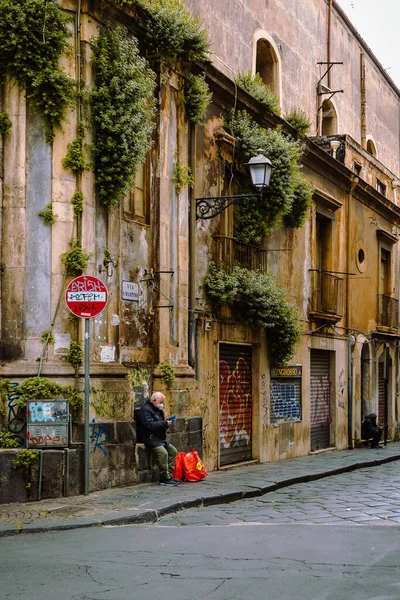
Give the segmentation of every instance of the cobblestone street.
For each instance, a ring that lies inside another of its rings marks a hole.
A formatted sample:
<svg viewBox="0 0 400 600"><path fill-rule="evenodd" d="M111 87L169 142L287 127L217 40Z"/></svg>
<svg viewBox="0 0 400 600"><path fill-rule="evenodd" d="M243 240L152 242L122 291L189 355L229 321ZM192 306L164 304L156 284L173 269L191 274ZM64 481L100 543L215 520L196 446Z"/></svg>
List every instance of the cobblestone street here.
<svg viewBox="0 0 400 600"><path fill-rule="evenodd" d="M162 518L156 526L213 525L230 525L244 523L282 523L337 524L362 525L368 524L379 525L398 525L400 521L400 496L399 463L389 463L376 468L367 468L307 483L302 483L270 493L259 498L244 500L225 505L206 507L187 510L175 515Z"/></svg>

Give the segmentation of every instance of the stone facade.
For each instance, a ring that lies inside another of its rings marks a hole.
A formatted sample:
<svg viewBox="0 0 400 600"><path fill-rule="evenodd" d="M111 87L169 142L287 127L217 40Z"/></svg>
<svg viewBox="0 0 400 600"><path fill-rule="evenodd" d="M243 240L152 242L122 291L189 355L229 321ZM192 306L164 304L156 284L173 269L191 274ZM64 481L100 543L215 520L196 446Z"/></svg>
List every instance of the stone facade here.
<svg viewBox="0 0 400 600"><path fill-rule="evenodd" d="M52 146L45 143L40 117L32 115L23 91L9 81L3 88L0 108L8 113L13 125L11 136L2 136L0 148L1 248L1 376L16 385L6 407L3 426L23 437L23 427L13 407L18 385L27 377L41 375L84 391L84 368L74 369L65 359L71 340L84 341L84 322L71 322L63 298L67 282L60 256L69 249L71 239L78 236L91 258L87 273L101 277L111 294L107 309L91 323L91 428L107 431L114 444L109 452L91 453L91 489L135 482L136 478L132 428L134 401L139 405L152 390L161 390L167 395L166 410L182 419L202 416L202 451L207 470L223 467L221 453L233 454L224 461L232 465L241 460L275 461L330 447L345 449L361 436L361 417L373 409L387 425L390 438L397 433L398 395L398 240L400 228L399 91L334 1L322 0L255 0L244 4L238 0L185 0L184 5L203 21L212 42L211 63L169 62L148 57L157 75L157 119L153 145L146 162L147 202L139 216L128 199L108 213L97 202L93 170L84 171L78 182L85 199L83 218L77 223L70 201L78 181L62 164L69 144L75 139L80 106L71 109ZM211 221L195 220L195 198L223 194L231 166L238 161L233 138L224 129L232 108L248 111L265 128L280 126L289 136L297 133L279 116L270 113L232 81L238 72L259 70L278 96L283 115L295 108L304 110L311 124L302 159L304 174L314 187L314 204L302 229L290 229L283 224L264 239L259 249L268 253L268 271L274 274L300 313L305 331L290 366L301 367L301 379L273 375L267 358L268 333L232 321L230 313L216 313L204 291L204 277L217 249L216 235L223 237L233 249L233 207ZM145 44L142 17L135 10L99 0L62 0L58 4L71 15L73 53L64 59L64 68L75 80L81 73L88 88L92 87L91 41L106 20L124 25ZM239 426L231 440L224 439L221 388L221 360L236 348L250 364L251 404L238 393L239 407L233 402L228 417ZM203 125L189 125L182 100L182 85L189 72L203 73L213 95ZM286 395L300 407L301 416L273 418L273 403ZM178 193L174 181L174 164L192 167L194 190L185 185ZM121 296L122 282L139 284L139 302L124 301ZM50 203L57 218L55 224L47 227L37 213ZM170 362L176 376L171 388L164 382L161 364ZM54 339L43 356L42 332L51 326ZM140 375L133 392L126 376L129 371ZM84 149L89 156L93 132L88 127ZM250 430L242 423L240 410L250 416ZM176 432L179 451L185 445ZM149 389L139 386L144 377Z"/></svg>

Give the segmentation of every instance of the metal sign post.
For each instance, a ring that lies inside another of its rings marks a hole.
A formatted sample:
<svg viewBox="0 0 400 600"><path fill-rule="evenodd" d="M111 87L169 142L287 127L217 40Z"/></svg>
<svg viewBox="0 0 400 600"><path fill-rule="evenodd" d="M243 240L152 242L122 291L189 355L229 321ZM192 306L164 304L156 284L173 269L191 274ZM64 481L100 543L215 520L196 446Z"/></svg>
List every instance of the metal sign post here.
<svg viewBox="0 0 400 600"><path fill-rule="evenodd" d="M94 318L102 312L107 305L108 299L108 290L102 281L95 277L89 276L80 276L71 281L66 290L65 300L68 308L74 315L85 319L85 399L84 416L85 420L84 441L85 446L84 455L84 492L86 496L89 492L89 450L90 446L89 433L90 391L90 318Z"/></svg>

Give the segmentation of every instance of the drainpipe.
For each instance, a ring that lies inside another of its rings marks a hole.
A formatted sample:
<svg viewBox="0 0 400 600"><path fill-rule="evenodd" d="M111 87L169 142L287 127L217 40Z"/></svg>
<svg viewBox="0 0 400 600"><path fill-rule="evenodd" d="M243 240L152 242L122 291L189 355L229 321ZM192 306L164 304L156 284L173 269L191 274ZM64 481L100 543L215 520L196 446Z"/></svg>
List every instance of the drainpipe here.
<svg viewBox="0 0 400 600"><path fill-rule="evenodd" d="M366 113L366 75L365 56L362 52L360 55L361 85L361 145L365 150L367 147L367 136Z"/></svg>
<svg viewBox="0 0 400 600"><path fill-rule="evenodd" d="M352 374L352 370L351 349L353 336L349 334L347 336L348 368L348 448L353 450L353 437L352 433L353 427L353 407L352 386L352 382L353 378Z"/></svg>
<svg viewBox="0 0 400 600"><path fill-rule="evenodd" d="M351 345L352 336L348 333L348 344L347 348L348 356L348 444L349 448L353 448L353 406L352 383ZM351 251L350 236L352 221L351 223L352 206L353 192L357 186L359 181L358 177L352 174L351 177L347 199L348 199L347 214L347 266L346 271L351 273ZM350 278L347 276L346 287L346 321L347 331L349 331L351 327L351 295Z"/></svg>
<svg viewBox="0 0 400 600"><path fill-rule="evenodd" d="M330 0L329 3L328 13L327 36L327 60L328 66L327 64L328 68L331 61L331 38L332 16L332 6L333 0ZM327 83L329 88L331 88L331 70L329 69L327 77L328 77Z"/></svg>
<svg viewBox="0 0 400 600"><path fill-rule="evenodd" d="M195 185L193 188L189 187L189 264L188 268L189 272L189 320L188 343L188 362L190 366L196 368L196 378L197 376L197 360L196 317L195 313L196 301L196 224ZM195 177L196 169L195 170L196 127L191 123L189 123L188 138L188 160L192 175Z"/></svg>
<svg viewBox="0 0 400 600"><path fill-rule="evenodd" d="M39 473L38 492L38 500L41 500L42 486L43 466L43 450L39 448Z"/></svg>

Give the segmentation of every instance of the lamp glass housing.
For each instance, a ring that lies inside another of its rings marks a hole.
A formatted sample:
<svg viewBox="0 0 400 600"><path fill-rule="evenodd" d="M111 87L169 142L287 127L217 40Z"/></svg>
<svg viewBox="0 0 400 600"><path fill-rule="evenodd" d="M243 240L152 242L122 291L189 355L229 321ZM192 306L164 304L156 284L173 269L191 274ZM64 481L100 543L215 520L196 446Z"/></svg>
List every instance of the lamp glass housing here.
<svg viewBox="0 0 400 600"><path fill-rule="evenodd" d="M252 181L253 185L258 188L262 188L270 186L269 185L273 166L270 160L264 156L262 150L258 150L258 156L251 158L247 164L249 168Z"/></svg>

